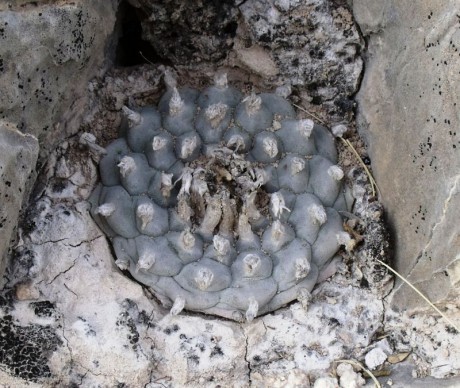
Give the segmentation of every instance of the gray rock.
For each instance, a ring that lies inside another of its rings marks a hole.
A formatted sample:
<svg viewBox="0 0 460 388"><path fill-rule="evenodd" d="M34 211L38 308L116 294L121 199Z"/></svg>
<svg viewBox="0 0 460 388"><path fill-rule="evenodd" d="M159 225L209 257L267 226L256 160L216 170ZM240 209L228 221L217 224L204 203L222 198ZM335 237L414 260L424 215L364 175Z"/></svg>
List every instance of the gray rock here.
<svg viewBox="0 0 460 388"><path fill-rule="evenodd" d="M38 141L34 136L21 134L13 125L0 120L0 196L1 200L0 215L0 275L2 275L6 266L6 257L23 201L27 199L29 194L27 188L35 178L34 172L38 154Z"/></svg>
<svg viewBox="0 0 460 388"><path fill-rule="evenodd" d="M448 377L441 379L432 377L416 378L413 375L413 366L409 363L401 363L392 368L391 378L379 378L379 380L382 384L387 383L389 387L388 381L391 381L391 388L404 388L408 387L415 388L430 388L434 387L443 388L456 388L460 386L460 379L457 377Z"/></svg>
<svg viewBox="0 0 460 388"><path fill-rule="evenodd" d="M106 49L115 21L116 1L94 2L87 0L50 4L46 1L32 2L18 1L2 2L0 6L0 117L15 125L14 131L1 127L1 147L2 183L0 190L2 201L0 227L0 258L5 255L22 203L35 181L35 167L39 153L39 165L43 164L50 151L64 138L77 132L87 105L87 82L95 76L106 60ZM0 264L0 276L4 273Z"/></svg>
<svg viewBox="0 0 460 388"><path fill-rule="evenodd" d="M248 33L240 32L239 38L242 42L237 42L235 50L241 62L254 73L266 78L276 79L280 82L288 82L300 89L304 104L313 110L320 105L334 120L341 120L345 117L350 117L354 104L349 98L357 90L362 69L361 51L363 43L353 20L351 12L339 2L333 2L321 0L299 1L280 1L270 2L263 0L242 2L240 8L244 22L241 29ZM272 69L276 65L277 73Z"/></svg>
<svg viewBox="0 0 460 388"><path fill-rule="evenodd" d="M369 54L361 90L358 95L359 107L359 131L367 139L374 173L381 190L381 196L393 229L396 250L395 267L434 302L455 300L459 276L459 234L458 211L460 204L460 137L458 111L460 62L458 61L460 44L457 1L422 1L417 3L394 1L370 1L354 0L354 13L369 41ZM425 302L403 283L397 282L392 301L393 308L402 309L426 306Z"/></svg>
<svg viewBox="0 0 460 388"><path fill-rule="evenodd" d="M40 143L40 160L44 159L49 152L65 137L75 133L81 123L82 114L87 107L87 82L94 77L106 58L106 48L115 23L116 1L95 2L87 0L79 0L58 5L45 2L36 2L35 6L22 1L4 2L0 6L0 90L0 115L17 124L19 130L36 136Z"/></svg>

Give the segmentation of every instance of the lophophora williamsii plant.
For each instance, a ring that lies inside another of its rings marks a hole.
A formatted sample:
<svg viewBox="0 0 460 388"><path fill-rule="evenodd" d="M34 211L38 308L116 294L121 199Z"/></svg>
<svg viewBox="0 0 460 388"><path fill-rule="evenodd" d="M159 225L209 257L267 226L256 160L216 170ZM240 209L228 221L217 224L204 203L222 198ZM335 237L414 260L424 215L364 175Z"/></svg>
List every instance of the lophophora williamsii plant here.
<svg viewBox="0 0 460 388"><path fill-rule="evenodd" d="M260 314L275 310L296 299L306 306L314 286L342 245L349 247L353 241L343 229L340 211L347 210L347 199L342 182L344 173L337 163L337 152L333 137L327 129L307 119L296 119L296 112L286 99L289 88L279 88L276 93L251 94L245 97L236 89L228 85L226 73L216 75L215 84L200 92L190 88L177 88L176 81L167 73L166 78L167 90L156 107L150 106L135 110L123 107L128 124L121 137L109 144L99 166L101 181L90 198L93 217L112 242L118 268L129 271L136 280L150 288L163 303L171 308L171 314L178 314L184 309L222 316L239 321L250 321Z"/></svg>

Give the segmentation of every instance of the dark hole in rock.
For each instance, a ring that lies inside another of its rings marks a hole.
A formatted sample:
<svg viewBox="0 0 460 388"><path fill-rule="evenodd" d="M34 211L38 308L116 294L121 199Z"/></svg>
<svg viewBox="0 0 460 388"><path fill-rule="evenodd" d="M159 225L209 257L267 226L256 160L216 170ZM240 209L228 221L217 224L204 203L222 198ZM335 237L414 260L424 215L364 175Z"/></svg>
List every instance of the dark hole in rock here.
<svg viewBox="0 0 460 388"><path fill-rule="evenodd" d="M142 31L140 10L135 8L125 1L123 1L120 6L118 13L118 18L119 38L117 44L115 56L115 65L126 67L138 65L150 62L158 62L159 56L150 44L150 43L142 39Z"/></svg>

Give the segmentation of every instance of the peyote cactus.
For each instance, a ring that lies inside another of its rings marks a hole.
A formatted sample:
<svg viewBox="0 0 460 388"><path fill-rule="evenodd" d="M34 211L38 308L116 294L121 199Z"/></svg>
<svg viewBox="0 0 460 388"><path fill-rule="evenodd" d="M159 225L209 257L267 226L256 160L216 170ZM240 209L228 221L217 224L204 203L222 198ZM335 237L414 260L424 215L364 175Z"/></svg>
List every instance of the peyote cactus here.
<svg viewBox="0 0 460 388"><path fill-rule="evenodd" d="M176 314L185 309L218 315L239 321L252 319L261 314L275 310L296 299L306 305L320 273L336 254L341 245L348 245L350 238L342 229L342 220L338 211L348 209L342 184L343 172L337 165L337 154L333 137L328 130L307 119L297 120L295 110L282 95L286 88L280 88L277 94L261 93L242 98L242 94L227 84L227 75L221 74L215 77L215 84L200 93L190 88L177 89L173 78L166 76L168 89L157 107L145 107L136 112L123 107L129 125L123 137L112 142L100 162L101 183L90 197L94 219L111 240L116 254L116 263L120 269L129 271L136 280L152 289L156 296Z"/></svg>

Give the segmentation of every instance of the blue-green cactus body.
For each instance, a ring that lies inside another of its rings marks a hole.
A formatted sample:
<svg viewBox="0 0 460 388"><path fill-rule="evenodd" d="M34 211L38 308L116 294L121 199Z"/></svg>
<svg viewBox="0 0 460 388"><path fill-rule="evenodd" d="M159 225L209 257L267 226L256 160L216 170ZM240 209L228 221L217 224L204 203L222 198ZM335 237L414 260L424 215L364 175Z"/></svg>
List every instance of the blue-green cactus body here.
<svg viewBox="0 0 460 388"><path fill-rule="evenodd" d="M296 299L305 305L321 271L325 268L346 240L339 211L348 209L342 181L343 172L337 165L337 153L333 138L329 131L307 119L295 120L295 110L284 97L272 93L253 94L243 99L241 93L226 84L226 76L221 75L216 78L216 84L200 93L190 88L175 89L173 82L161 99L158 108L147 107L137 111L123 108L129 122L125 137L111 143L100 163L101 183L91 195L91 213L100 227L112 241L119 268L129 271L136 280L150 288L162 302L171 306L171 313L176 314L185 309L218 315L237 320L251 320L258 315L277 309Z"/></svg>

